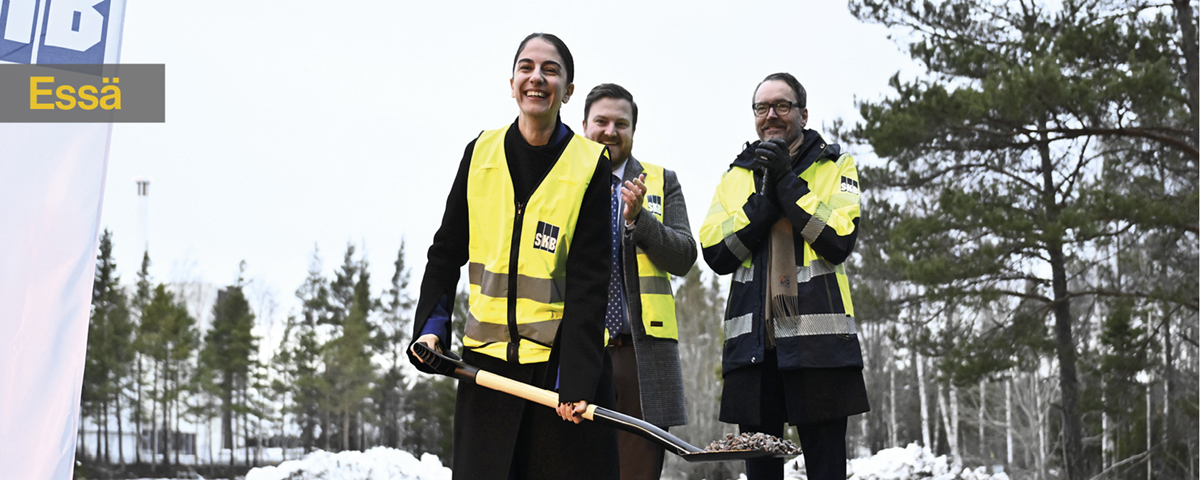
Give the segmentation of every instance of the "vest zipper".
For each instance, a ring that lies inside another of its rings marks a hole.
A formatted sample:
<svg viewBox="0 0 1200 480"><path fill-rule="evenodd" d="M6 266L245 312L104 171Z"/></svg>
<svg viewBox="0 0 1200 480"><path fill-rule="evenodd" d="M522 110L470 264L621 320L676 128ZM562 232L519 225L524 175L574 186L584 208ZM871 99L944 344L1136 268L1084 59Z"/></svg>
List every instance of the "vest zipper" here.
<svg viewBox="0 0 1200 480"><path fill-rule="evenodd" d="M510 256L508 272L507 316L510 338L506 353L507 361L519 364L519 343L521 339L518 328L516 306L517 298L518 260L523 222L524 210L530 200L536 193L541 184L555 167L566 149L566 144L543 174L533 185L524 201L516 201L516 213L514 221L512 241L510 245Z"/></svg>
<svg viewBox="0 0 1200 480"><path fill-rule="evenodd" d="M510 339L507 349L507 361L519 364L519 345L520 339L517 322L516 304L517 300L516 293L517 289L518 265L519 250L525 204L517 200L514 221L512 241L510 248L507 301L507 316Z"/></svg>

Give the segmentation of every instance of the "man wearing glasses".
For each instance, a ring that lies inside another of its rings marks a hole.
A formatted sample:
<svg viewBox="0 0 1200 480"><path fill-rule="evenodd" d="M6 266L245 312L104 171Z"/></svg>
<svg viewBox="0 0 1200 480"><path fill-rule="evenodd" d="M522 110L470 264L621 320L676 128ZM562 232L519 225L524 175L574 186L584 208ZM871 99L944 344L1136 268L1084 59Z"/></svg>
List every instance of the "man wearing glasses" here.
<svg viewBox="0 0 1200 480"><path fill-rule="evenodd" d="M863 364L855 323L845 262L855 245L860 210L858 176L853 158L807 127L806 90L791 74L778 73L767 76L754 91L752 109L759 140L748 144L723 175L699 233L705 260L717 274L733 274L724 322L725 336L722 371L724 378L720 421L738 424L741 431L783 436L785 423L796 426L810 480L846 479L846 432L848 417L870 410L861 371ZM748 479L783 479L783 459L746 460Z"/></svg>

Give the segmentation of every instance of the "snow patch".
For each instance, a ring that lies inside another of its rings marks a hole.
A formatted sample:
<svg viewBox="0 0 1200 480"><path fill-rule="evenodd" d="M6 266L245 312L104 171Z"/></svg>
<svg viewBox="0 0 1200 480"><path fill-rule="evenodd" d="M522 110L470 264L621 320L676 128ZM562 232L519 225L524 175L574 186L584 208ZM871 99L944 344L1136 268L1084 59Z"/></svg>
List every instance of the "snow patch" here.
<svg viewBox="0 0 1200 480"><path fill-rule="evenodd" d="M946 456L933 456L929 450L914 443L904 448L891 448L882 450L871 456L850 460L847 471L849 480L905 480L913 478L923 478L931 480L1010 480L1005 472L990 473L988 467L982 466L972 469L952 466ZM807 480L804 470L804 456L799 456L785 464L785 478L792 480Z"/></svg>
<svg viewBox="0 0 1200 480"><path fill-rule="evenodd" d="M256 468L247 473L246 480L450 480L451 470L443 466L439 459L431 454L423 454L420 461L408 452L382 447L377 447L364 452L350 451L335 453L320 451L314 452L299 460L288 461L276 466ZM872 456L850 460L848 467L849 480L904 480L915 478L934 480L1010 480L1003 471L990 472L991 468L985 466L969 469L952 465L947 456L935 456L928 450L914 443L904 448L893 448L882 450ZM785 479L806 480L803 457L799 456L785 464ZM664 472L664 477L670 478L673 472Z"/></svg>
<svg viewBox="0 0 1200 480"><path fill-rule="evenodd" d="M426 453L419 460L409 453L400 450L383 447L375 447L365 452L349 451L334 453L319 451L313 452L301 459L284 462L277 466L255 468L247 473L245 480L450 480L451 470L443 466L437 456Z"/></svg>

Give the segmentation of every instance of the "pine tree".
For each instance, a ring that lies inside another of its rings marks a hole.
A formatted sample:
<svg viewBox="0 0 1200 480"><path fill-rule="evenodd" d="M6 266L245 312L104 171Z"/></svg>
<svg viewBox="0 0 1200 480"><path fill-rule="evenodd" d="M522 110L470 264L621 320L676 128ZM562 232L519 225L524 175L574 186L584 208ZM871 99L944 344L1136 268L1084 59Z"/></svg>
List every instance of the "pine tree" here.
<svg viewBox="0 0 1200 480"><path fill-rule="evenodd" d="M346 450L354 448L351 443L352 431L351 420L359 414L364 406L364 399L368 397L374 376L374 371L367 345L369 341L369 328L366 321L366 312L355 307L343 323L341 335L328 343L325 350L326 377L330 383L331 401L330 405L332 412L340 419L341 449Z"/></svg>
<svg viewBox="0 0 1200 480"><path fill-rule="evenodd" d="M286 439L286 428L289 413L299 416L299 411L294 403L295 385L298 374L298 366L295 361L297 345L297 338L300 326L299 318L294 315L289 315L285 323L285 328L279 344L269 363L274 375L270 382L270 389L274 394L279 405L278 434L281 439ZM283 460L287 461L287 450L289 445L285 443L282 447Z"/></svg>
<svg viewBox="0 0 1200 480"><path fill-rule="evenodd" d="M142 392L146 384L144 368L144 355L139 345L143 343L139 338L142 330L141 325L145 306L150 302L152 295L152 282L149 271L151 263L148 251L144 251L141 266L137 274L137 280L134 294L132 300L131 310L137 317L134 328L134 343L133 348L134 366L134 375L133 380L135 392L133 418L139 447L135 449L135 463L142 463L140 444L143 438L142 424L144 420ZM153 452L154 439L150 438Z"/></svg>
<svg viewBox="0 0 1200 480"><path fill-rule="evenodd" d="M105 462L111 463L111 453L108 440L108 430L110 406L114 408L118 427L118 438L123 437L123 430L121 401L129 369L132 327L126 298L116 271L116 264L112 254L112 233L106 229L101 236L93 285L92 308L89 324L88 348L82 392L82 410L93 417L97 430L97 453L103 449ZM123 463L123 445L118 440L118 460Z"/></svg>
<svg viewBox="0 0 1200 480"><path fill-rule="evenodd" d="M109 370L111 377L111 399L117 427L117 439L124 439L124 401L127 397L126 389L130 383L137 380L130 377L134 372L135 353L132 344L135 327L124 288L119 286L119 277L115 275L115 263L111 257L111 233L110 238L108 259L106 267L111 269L108 273L112 275L112 284L107 292L107 345L105 349L111 363ZM117 456L119 464L125 465L124 441L117 440Z"/></svg>
<svg viewBox="0 0 1200 480"><path fill-rule="evenodd" d="M317 429L322 420L321 403L324 399L325 380L322 374L321 351L323 347L323 341L318 334L318 326L330 324L331 310L330 294L327 282L322 274L322 264L318 249L314 247L305 282L295 293L302 304L301 318L297 319L293 333L294 342L289 357L294 373L294 380L291 394L294 402L291 410L301 433L300 437L305 453L311 452L317 444Z"/></svg>
<svg viewBox="0 0 1200 480"><path fill-rule="evenodd" d="M223 448L231 449L230 464L234 464L235 435L233 425L234 415L243 412L245 407L240 394L248 385L253 361L253 355L257 350L257 338L252 334L255 318L244 295L240 277L237 283L219 291L216 303L213 308L213 324L205 336L204 348L201 353L201 363L216 374L217 381L215 393L221 397L222 430Z"/></svg>
<svg viewBox="0 0 1200 480"><path fill-rule="evenodd" d="M152 365L153 375L149 395L153 405L150 421L152 425L152 444L155 448L162 447L162 464L170 463L169 453L172 447L171 423L179 410L179 395L189 381L187 365L198 340L194 320L189 314L185 305L175 299L162 283L154 288L150 302L144 306L135 346ZM162 415L160 424L156 415L161 411Z"/></svg>
<svg viewBox="0 0 1200 480"><path fill-rule="evenodd" d="M393 448L399 448L402 440L402 414L404 407L405 378L402 368L402 362L407 362L405 350L409 342L410 318L413 301L408 291L410 273L405 264L403 239L396 260L390 288L385 292L382 304L381 326L374 342L377 352L386 357L389 361L387 368L379 378L373 394L373 400L377 408L383 436L383 444Z"/></svg>
<svg viewBox="0 0 1200 480"><path fill-rule="evenodd" d="M1035 302L1039 315L1050 319L1058 366L1064 461L1067 479L1086 478L1093 469L1085 459L1077 356L1079 297L1090 295L1138 296L1194 305L1194 295L1157 294L1153 285L1134 285L1118 291L1111 285L1071 284L1090 264L1083 256L1097 249L1105 239L1130 226L1192 238L1188 251L1195 251L1197 207L1196 178L1197 143L1194 22L1190 4L1177 2L1187 14L1133 2L1067 1L1052 7L1024 3L954 0L938 4L896 0L855 0L850 9L858 18L912 31L915 38L908 52L930 71L926 77L910 83L893 76L894 98L860 104L864 122L854 131L854 138L869 143L888 164L861 170L864 186L908 195L890 239L888 256L907 279L928 288L932 298L987 302L1005 299ZM1124 175L1131 185L1152 184L1157 171L1184 172L1158 189L1114 188L1108 177Z"/></svg>
<svg viewBox="0 0 1200 480"><path fill-rule="evenodd" d="M370 394L375 377L374 367L371 361L371 347L374 329L367 319L378 302L370 296L370 289L368 265L365 258L354 261L355 246L348 245L342 267L336 272L330 290L334 303L332 318L338 333L323 349L323 358L326 368L324 374L330 417L337 417L340 424L341 450L355 449L350 440L357 439L356 423L351 422L364 412L365 400Z"/></svg>

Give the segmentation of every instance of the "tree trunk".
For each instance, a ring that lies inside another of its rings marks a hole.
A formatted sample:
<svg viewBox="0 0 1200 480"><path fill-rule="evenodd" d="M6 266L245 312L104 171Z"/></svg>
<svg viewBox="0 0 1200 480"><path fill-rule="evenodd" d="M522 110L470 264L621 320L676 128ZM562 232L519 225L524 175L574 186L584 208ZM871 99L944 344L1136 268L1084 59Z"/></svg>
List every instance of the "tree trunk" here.
<svg viewBox="0 0 1200 480"><path fill-rule="evenodd" d="M363 451L365 429L362 424L361 412L356 411L352 417L351 427L353 438L353 450L358 451Z"/></svg>
<svg viewBox="0 0 1200 480"><path fill-rule="evenodd" d="M914 351L913 356L917 374L918 392L920 403L922 438L925 447L932 452L936 446L931 444L931 436L929 422L929 415L924 377L924 371L920 355Z"/></svg>
<svg viewBox="0 0 1200 480"><path fill-rule="evenodd" d="M1152 432L1152 383L1147 381L1146 388L1146 450L1147 454L1146 471L1146 477L1148 480L1153 478L1153 470L1152 441L1153 437Z"/></svg>
<svg viewBox="0 0 1200 480"><path fill-rule="evenodd" d="M124 387L118 386L118 392L115 399L116 417L118 432L118 461L122 468L125 464L123 450L123 426L122 417L121 394Z"/></svg>
<svg viewBox="0 0 1200 480"><path fill-rule="evenodd" d="M1067 480L1080 480L1084 479L1082 439L1082 422L1078 408L1079 398L1079 388L1076 367L1075 343L1073 339L1070 303L1067 281L1066 263L1061 237L1051 237L1046 243L1052 275L1054 326L1057 357L1059 361L1064 461ZM1041 158L1041 168L1043 180L1043 201L1048 226L1056 226L1061 207L1058 203L1053 178L1054 167L1049 148L1049 141L1045 118L1038 120L1040 132L1037 148Z"/></svg>
<svg viewBox="0 0 1200 480"><path fill-rule="evenodd" d="M1171 404L1172 402L1171 396L1174 373L1170 321L1169 315L1163 315L1163 332L1162 336L1163 352L1163 410L1162 415L1163 423L1161 443L1164 447L1169 448L1171 437L1171 432L1175 425L1172 418Z"/></svg>
<svg viewBox="0 0 1200 480"><path fill-rule="evenodd" d="M343 410L343 414L342 443L342 450L349 450L349 432L350 422L349 407L345 407Z"/></svg>
<svg viewBox="0 0 1200 480"><path fill-rule="evenodd" d="M961 459L959 454L957 434L957 409L953 404L957 401L953 385L949 386L950 394L950 402L948 404L940 382L937 387L937 398L941 419L946 432L946 438L948 446L950 450L951 464L956 467L961 466Z"/></svg>
<svg viewBox="0 0 1200 480"><path fill-rule="evenodd" d="M1005 403L1006 457L1006 465L1011 467L1014 460L1012 410L1012 385L1013 379L1009 378L1005 383Z"/></svg>
<svg viewBox="0 0 1200 480"><path fill-rule="evenodd" d="M223 448L228 448L230 453L229 465L235 465L236 440L234 434L234 418L233 409L234 381L232 372L227 371L223 373L224 384L222 390L222 440Z"/></svg>
<svg viewBox="0 0 1200 480"><path fill-rule="evenodd" d="M1035 373L1033 379L1033 390L1035 398L1036 424L1038 440L1037 465L1038 479L1046 479L1046 442L1045 429L1046 431L1045 419L1046 415L1043 407L1040 382Z"/></svg>
<svg viewBox="0 0 1200 480"><path fill-rule="evenodd" d="M151 438L151 461L157 472L158 460L157 455L159 444L157 416L158 406L158 402L152 399L152 408L151 423L152 427ZM152 385L153 383L154 393L157 393L158 386L159 366L155 361Z"/></svg>
<svg viewBox="0 0 1200 480"><path fill-rule="evenodd" d="M263 449L264 437L264 432L262 429L262 416L256 416L255 427L256 425L255 435L257 439L254 455L254 459L256 466L261 460L261 454ZM261 401L261 394L260 399Z"/></svg>
<svg viewBox="0 0 1200 480"><path fill-rule="evenodd" d="M235 465L236 453L236 441L237 439L233 432L236 432L237 424L241 419L236 415L231 415L231 433L229 437L231 442L230 455L230 466Z"/></svg>
<svg viewBox="0 0 1200 480"><path fill-rule="evenodd" d="M209 456L209 465L215 465L215 461L213 457L213 444L212 423L213 417L208 417L205 423L206 424L207 442L207 448ZM199 455L196 456L199 458Z"/></svg>
<svg viewBox="0 0 1200 480"><path fill-rule="evenodd" d="M233 407L233 386L232 373L223 371L222 398L222 448L230 449L232 459L233 443Z"/></svg>
<svg viewBox="0 0 1200 480"><path fill-rule="evenodd" d="M218 462L212 456L212 439L212 418L209 418L209 420L205 422L206 428L208 428L209 434L209 464L215 465Z"/></svg>
<svg viewBox="0 0 1200 480"><path fill-rule="evenodd" d="M175 431L180 440L179 444L174 446L174 460L176 465L180 465L180 450L182 446L182 436L180 433L180 426L179 399L173 400L174 407Z"/></svg>
<svg viewBox="0 0 1200 480"><path fill-rule="evenodd" d="M170 430L170 425L169 421L170 417L170 411L166 400L164 398L163 405L163 414L164 412L162 428L163 438L162 461L162 465L170 465L170 461L169 452L171 448L172 433Z"/></svg>
<svg viewBox="0 0 1200 480"><path fill-rule="evenodd" d="M939 428L939 424L944 424L944 419L941 418L942 413L939 409L938 399L941 394L941 385L935 378L934 382L935 386L934 398L934 402L931 406L933 410L931 420L932 439L931 450L935 455L939 452L940 444L940 438L943 428Z"/></svg>
<svg viewBox="0 0 1200 480"><path fill-rule="evenodd" d="M328 451L330 448L330 436L328 432L328 429L331 423L330 418L330 414L328 409L324 409L322 416L322 436L324 445L323 448Z"/></svg>
<svg viewBox="0 0 1200 480"><path fill-rule="evenodd" d="M889 393L890 415L890 446L894 448L898 448L898 429L896 411L896 399L895 376L895 367L890 365L889 368Z"/></svg>
<svg viewBox="0 0 1200 480"><path fill-rule="evenodd" d="M108 429L108 424L109 406L108 401L103 401L101 404L102 413L100 417L101 419L101 423L98 427L98 436L102 431L104 461L107 466L112 464L111 458L110 441Z"/></svg>
<svg viewBox="0 0 1200 480"><path fill-rule="evenodd" d="M1102 452L1101 465L1102 469L1106 469L1112 464L1112 453L1109 427L1110 423L1109 416L1107 409L1102 409ZM1102 382L1102 392L1101 405L1107 405L1107 395Z"/></svg>
<svg viewBox="0 0 1200 480"><path fill-rule="evenodd" d="M960 421L959 412L958 389L953 383L950 383L949 390L950 414L951 420L952 432L948 432L948 437L951 441L952 455L955 467L961 468L962 464L960 437Z"/></svg>
<svg viewBox="0 0 1200 480"><path fill-rule="evenodd" d="M980 457L984 459L988 458L987 454L985 434L985 414L987 402L987 394L986 396L987 385L986 380L980 380L979 386L980 398L977 420L978 424L977 431L978 429L979 453Z"/></svg>
<svg viewBox="0 0 1200 480"><path fill-rule="evenodd" d="M134 406L134 415L135 427L137 438L135 442L135 463L140 464L142 463L140 452L140 443L142 439L142 431L141 427L142 421L142 386L143 380L142 359L140 354L135 354L137 357L137 378L135 379L136 389L136 402Z"/></svg>
<svg viewBox="0 0 1200 480"><path fill-rule="evenodd" d="M248 413L243 410L240 422L242 426L243 436L243 446L245 462L247 466L251 465L249 442L250 437L248 417ZM241 405L248 405L247 396L247 388L244 382L240 392ZM249 382L247 378L245 382Z"/></svg>
<svg viewBox="0 0 1200 480"><path fill-rule="evenodd" d="M287 443L285 435L285 426L287 423L287 416L285 407L287 399L287 395L285 392L282 396L282 403L280 411L280 418L278 435L279 435L282 459L283 461L287 461Z"/></svg>
<svg viewBox="0 0 1200 480"><path fill-rule="evenodd" d="M86 418L81 412L80 416L78 438L79 438L78 453L83 459L87 459L86 435L85 422Z"/></svg>

